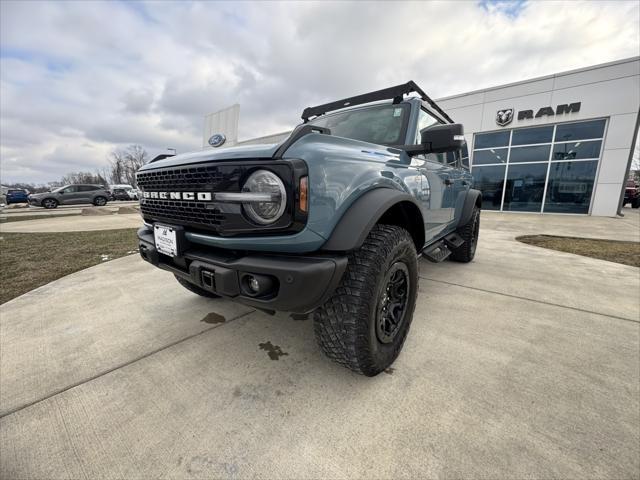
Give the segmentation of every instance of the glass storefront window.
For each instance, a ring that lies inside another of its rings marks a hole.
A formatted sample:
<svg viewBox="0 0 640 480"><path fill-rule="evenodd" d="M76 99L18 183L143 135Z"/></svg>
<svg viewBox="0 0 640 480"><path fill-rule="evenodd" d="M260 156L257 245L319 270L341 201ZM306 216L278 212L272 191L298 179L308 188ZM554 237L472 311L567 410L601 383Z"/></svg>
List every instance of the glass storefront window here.
<svg viewBox="0 0 640 480"><path fill-rule="evenodd" d="M476 165L497 164L506 163L507 161L508 151L507 147L502 149L494 149L475 151L473 158L473 164Z"/></svg>
<svg viewBox="0 0 640 480"><path fill-rule="evenodd" d="M472 159L472 172L478 189L483 190L483 208L494 210L585 214L589 212L594 180L602 148L606 119L504 130L474 135L474 149Z"/></svg>
<svg viewBox="0 0 640 480"><path fill-rule="evenodd" d="M604 134L605 120L600 120L567 124L559 124L556 129L555 140L557 142L585 139L593 139L602 138Z"/></svg>
<svg viewBox="0 0 640 480"><path fill-rule="evenodd" d="M540 146L518 147L511 149L509 160L510 163L531 162L548 162L550 149L551 145L542 145Z"/></svg>
<svg viewBox="0 0 640 480"><path fill-rule="evenodd" d="M478 189L482 191L482 208L486 210L500 210L502 198L502 194L504 182L505 170L505 166L498 165L496 166L490 166L474 167L472 171L474 182L474 188Z"/></svg>
<svg viewBox="0 0 640 480"><path fill-rule="evenodd" d="M508 146L509 142L510 133L507 129L507 131L501 131L497 132L485 133L475 135L475 140L474 149L497 147L501 147Z"/></svg>
<svg viewBox="0 0 640 480"><path fill-rule="evenodd" d="M543 164L510 165L507 172L506 188L504 198L503 210L516 211L539 212L541 208L547 171L548 163Z"/></svg>
<svg viewBox="0 0 640 480"><path fill-rule="evenodd" d="M553 135L553 125L541 127L518 129L513 131L512 141L511 145L522 145L544 143L551 143Z"/></svg>
<svg viewBox="0 0 640 480"><path fill-rule="evenodd" d="M582 161L578 162L556 162L551 164L544 209L548 213L577 213L586 214L588 211L598 164L598 161Z"/></svg>
<svg viewBox="0 0 640 480"><path fill-rule="evenodd" d="M599 158L601 143L601 141L590 141L588 142L575 142L556 144L555 143L552 160L590 159Z"/></svg>

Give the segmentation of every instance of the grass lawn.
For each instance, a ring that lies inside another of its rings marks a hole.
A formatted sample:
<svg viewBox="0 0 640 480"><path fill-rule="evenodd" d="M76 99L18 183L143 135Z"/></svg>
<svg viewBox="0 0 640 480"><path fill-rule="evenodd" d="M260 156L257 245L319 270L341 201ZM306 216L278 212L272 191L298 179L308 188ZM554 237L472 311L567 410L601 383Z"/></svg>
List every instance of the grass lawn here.
<svg viewBox="0 0 640 480"><path fill-rule="evenodd" d="M138 248L136 229L116 229L99 231L51 233L0 233L0 304L38 287L69 274L128 254Z"/></svg>
<svg viewBox="0 0 640 480"><path fill-rule="evenodd" d="M76 214L70 213L72 214L48 215L12 215L4 218L0 218L0 223L7 223L12 222L32 220L45 219L67 217L74 216L78 216L81 214Z"/></svg>
<svg viewBox="0 0 640 480"><path fill-rule="evenodd" d="M640 243L638 242L580 238L574 237L566 237L546 235L527 235L518 237L517 236L516 240L532 245L541 247L585 256L632 266L640 267Z"/></svg>

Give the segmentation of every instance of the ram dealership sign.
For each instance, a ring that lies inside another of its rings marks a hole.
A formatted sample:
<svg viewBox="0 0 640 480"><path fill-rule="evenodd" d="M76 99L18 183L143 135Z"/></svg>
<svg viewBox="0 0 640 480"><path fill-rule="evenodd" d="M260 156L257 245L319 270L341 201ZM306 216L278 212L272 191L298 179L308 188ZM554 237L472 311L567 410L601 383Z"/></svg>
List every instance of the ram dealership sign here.
<svg viewBox="0 0 640 480"><path fill-rule="evenodd" d="M534 116L534 110L521 110L517 112L517 120L521 120L537 118L541 118L547 116L553 116L580 112L581 102L575 102L568 104L561 104L557 106L555 110L550 106L539 108ZM496 124L500 126L506 126L514 119L514 108L504 108L497 111L496 116Z"/></svg>

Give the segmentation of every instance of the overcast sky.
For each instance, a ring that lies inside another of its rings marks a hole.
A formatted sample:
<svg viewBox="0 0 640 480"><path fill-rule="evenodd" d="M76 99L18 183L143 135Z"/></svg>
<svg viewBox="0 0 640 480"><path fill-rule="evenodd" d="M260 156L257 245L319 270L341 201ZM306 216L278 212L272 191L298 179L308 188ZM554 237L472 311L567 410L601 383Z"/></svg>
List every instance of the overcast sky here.
<svg viewBox="0 0 640 480"><path fill-rule="evenodd" d="M0 162L2 183L51 181L70 171L92 171L104 165L111 149L137 142L154 155L172 146L183 152L201 148L204 115L235 103L241 103L240 139L286 130L297 124L303 107L412 80L416 81L434 98L639 55L639 2L468 1L400 3L328 2L252 3L88 2L0 1Z"/></svg>

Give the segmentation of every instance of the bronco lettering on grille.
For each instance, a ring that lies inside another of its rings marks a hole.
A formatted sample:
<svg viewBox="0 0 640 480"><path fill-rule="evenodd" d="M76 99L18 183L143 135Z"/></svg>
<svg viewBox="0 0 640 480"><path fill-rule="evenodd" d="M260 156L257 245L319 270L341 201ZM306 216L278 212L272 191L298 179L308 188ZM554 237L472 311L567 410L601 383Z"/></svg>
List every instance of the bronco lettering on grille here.
<svg viewBox="0 0 640 480"><path fill-rule="evenodd" d="M192 200L201 201L213 201L213 192L167 192L147 191L143 191L143 198L166 200L181 200L194 201Z"/></svg>

